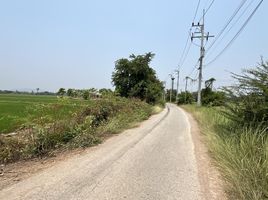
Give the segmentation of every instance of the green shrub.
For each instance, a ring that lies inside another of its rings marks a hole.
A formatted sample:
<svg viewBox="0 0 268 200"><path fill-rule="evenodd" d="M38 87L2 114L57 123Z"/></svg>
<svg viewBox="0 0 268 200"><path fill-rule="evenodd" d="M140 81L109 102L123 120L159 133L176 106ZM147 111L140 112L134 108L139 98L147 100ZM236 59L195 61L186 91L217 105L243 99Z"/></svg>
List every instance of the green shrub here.
<svg viewBox="0 0 268 200"><path fill-rule="evenodd" d="M202 89L201 96L202 94L202 105L209 106L221 106L225 104L225 99L226 101L225 94L224 92L216 91L212 91L212 89L210 88L204 88L206 89Z"/></svg>
<svg viewBox="0 0 268 200"><path fill-rule="evenodd" d="M194 102L194 98L192 94L190 92L186 91L187 92L182 92L179 94L178 95L178 105L185 104L192 104Z"/></svg>
<svg viewBox="0 0 268 200"><path fill-rule="evenodd" d="M268 127L268 62L264 62L262 61L256 68L244 70L243 71L242 75L234 74L233 73L233 77L239 82L235 85L226 89L229 95L230 103L225 106L229 111L225 113L227 117L239 124L243 126L244 125L252 126L262 124L264 127Z"/></svg>

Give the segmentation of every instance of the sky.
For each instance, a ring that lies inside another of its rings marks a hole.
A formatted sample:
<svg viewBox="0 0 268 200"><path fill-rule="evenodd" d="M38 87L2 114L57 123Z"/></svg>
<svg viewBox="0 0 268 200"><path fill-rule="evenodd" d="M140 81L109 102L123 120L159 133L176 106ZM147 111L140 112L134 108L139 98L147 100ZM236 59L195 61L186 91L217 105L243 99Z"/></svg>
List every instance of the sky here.
<svg viewBox="0 0 268 200"><path fill-rule="evenodd" d="M184 90L185 77L190 75L193 79L197 77L197 70L192 70L199 57L200 41L196 38L190 46L185 62L180 62L197 6L199 0L137 0L133 1L127 0L38 0L0 0L0 89L17 90L28 90L38 88L42 91L57 91L60 87L69 88L113 88L111 81L111 76L115 66L115 61L121 58L126 58L131 54L144 54L148 52L156 53L151 65L156 72L159 79L167 82L167 87L170 87L170 80L167 76L180 66L180 90ZM242 68L255 67L262 57L268 61L267 18L268 20L267 3L265 0L243 31L230 47L212 64L203 68L203 81L215 77L217 87L231 84L230 72L240 73ZM240 4L242 0L215 0L205 16L205 31L217 36L228 20ZM259 0L248 0L243 8L250 7L227 35L216 48L207 53L205 59L205 65L219 53L233 37L259 2ZM202 10L209 7L211 0L201 0L195 19L197 23L202 15ZM197 89L197 84L189 84L189 89L193 91ZM207 48L215 38L210 38L206 43Z"/></svg>

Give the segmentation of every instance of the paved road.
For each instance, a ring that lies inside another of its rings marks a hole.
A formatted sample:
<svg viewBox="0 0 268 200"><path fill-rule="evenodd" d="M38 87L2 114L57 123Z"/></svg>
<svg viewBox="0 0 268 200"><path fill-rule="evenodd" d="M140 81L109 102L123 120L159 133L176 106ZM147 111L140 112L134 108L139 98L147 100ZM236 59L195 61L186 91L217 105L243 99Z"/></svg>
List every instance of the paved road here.
<svg viewBox="0 0 268 200"><path fill-rule="evenodd" d="M61 200L73 199L102 200L106 199L113 200L129 199L132 200L171 200L179 199L184 200L193 200L202 199L201 195L193 143L191 138L189 121L185 113L174 105L168 104L167 108L159 114L142 123L140 127L125 131L124 133L109 139L104 143L96 147L91 148L84 154L76 156L60 163L12 186L0 191L0 199L7 200L19 199L20 200L40 199Z"/></svg>

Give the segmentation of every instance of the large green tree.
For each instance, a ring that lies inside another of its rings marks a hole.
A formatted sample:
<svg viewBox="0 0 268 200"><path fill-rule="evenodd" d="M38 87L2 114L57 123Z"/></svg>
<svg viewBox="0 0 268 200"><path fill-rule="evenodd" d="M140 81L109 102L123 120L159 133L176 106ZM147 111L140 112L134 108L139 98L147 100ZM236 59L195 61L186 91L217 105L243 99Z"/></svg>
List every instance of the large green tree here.
<svg viewBox="0 0 268 200"><path fill-rule="evenodd" d="M114 84L116 92L120 94L121 96L126 97L132 97L139 98L149 103L155 103L160 101L162 95L163 89L163 85L157 77L155 72L149 65L153 58L154 54L150 52L143 55L130 55L129 59L123 58L116 61L115 66L115 70L112 75L112 83Z"/></svg>

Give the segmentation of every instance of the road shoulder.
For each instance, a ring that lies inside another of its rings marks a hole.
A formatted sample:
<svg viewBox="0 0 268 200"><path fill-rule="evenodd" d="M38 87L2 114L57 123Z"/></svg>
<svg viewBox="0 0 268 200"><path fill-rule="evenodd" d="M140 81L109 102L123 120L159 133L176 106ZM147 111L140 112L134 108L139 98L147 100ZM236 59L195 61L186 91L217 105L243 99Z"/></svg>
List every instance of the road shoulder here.
<svg viewBox="0 0 268 200"><path fill-rule="evenodd" d="M132 130L136 129L140 127L146 123L152 123L152 129L165 118L169 111L168 108L159 110L150 116L150 118L136 124L131 128L124 130L120 133L116 134L111 134L103 138L103 142L99 145L94 146L86 148L82 148L61 150L55 150L51 155L40 158L35 158L27 160L23 160L8 164L4 165L0 165L0 191L11 186L40 173L62 163L72 159L72 158L84 156L102 147L107 141L117 137ZM157 120L158 116L160 116L160 120ZM125 136L120 136L123 137Z"/></svg>
<svg viewBox="0 0 268 200"><path fill-rule="evenodd" d="M194 145L194 152L196 156L196 160L198 169L198 175L202 193L203 194L203 198L209 200L227 200L226 196L224 192L224 185L219 172L215 166L213 165L213 161L209 154L208 148L206 147L205 140L204 136L201 133L197 122L191 114L186 111L182 108L181 108L186 114L188 118L191 125L191 134Z"/></svg>

